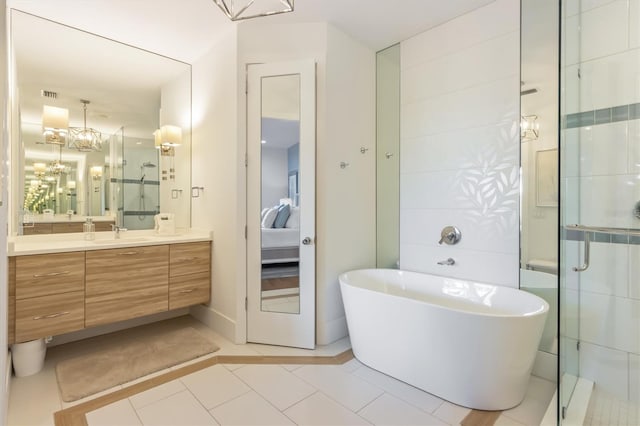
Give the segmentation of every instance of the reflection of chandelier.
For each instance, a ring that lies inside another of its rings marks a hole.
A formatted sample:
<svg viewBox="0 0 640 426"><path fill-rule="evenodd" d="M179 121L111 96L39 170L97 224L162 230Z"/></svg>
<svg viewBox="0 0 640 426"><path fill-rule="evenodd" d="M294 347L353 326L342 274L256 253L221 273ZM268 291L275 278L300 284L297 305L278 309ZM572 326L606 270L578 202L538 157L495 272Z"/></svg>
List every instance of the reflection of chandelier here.
<svg viewBox="0 0 640 426"><path fill-rule="evenodd" d="M228 18L234 21L267 16L294 11L294 0L213 0Z"/></svg>
<svg viewBox="0 0 640 426"><path fill-rule="evenodd" d="M87 105L91 101L80 99L83 104L84 120L84 127L81 128L77 127L69 127L69 148L75 149L79 151L87 152L92 151L101 151L102 147L102 136L100 132L92 128L87 128Z"/></svg>
<svg viewBox="0 0 640 426"><path fill-rule="evenodd" d="M54 176L58 176L64 173L68 173L67 166L65 166L62 162L62 145L58 148L60 149L59 154L59 159L54 160L49 163L49 172Z"/></svg>

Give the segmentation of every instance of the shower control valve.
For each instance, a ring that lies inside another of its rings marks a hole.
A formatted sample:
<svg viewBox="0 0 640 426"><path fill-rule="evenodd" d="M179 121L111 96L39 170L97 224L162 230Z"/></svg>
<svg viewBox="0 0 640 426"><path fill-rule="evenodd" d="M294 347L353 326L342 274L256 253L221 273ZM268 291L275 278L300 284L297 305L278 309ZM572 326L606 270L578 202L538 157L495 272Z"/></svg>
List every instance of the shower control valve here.
<svg viewBox="0 0 640 426"><path fill-rule="evenodd" d="M460 241L461 237L461 231L457 227L453 226L447 226L441 230L441 237L439 241L440 245L444 243L448 245L452 245L456 244Z"/></svg>

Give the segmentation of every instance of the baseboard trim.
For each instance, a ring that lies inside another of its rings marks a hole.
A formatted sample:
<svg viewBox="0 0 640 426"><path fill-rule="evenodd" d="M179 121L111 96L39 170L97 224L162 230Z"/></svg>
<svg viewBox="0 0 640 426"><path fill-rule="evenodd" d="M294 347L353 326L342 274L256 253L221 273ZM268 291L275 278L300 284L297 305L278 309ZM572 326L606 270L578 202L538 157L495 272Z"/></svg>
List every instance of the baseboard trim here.
<svg viewBox="0 0 640 426"><path fill-rule="evenodd" d="M346 316L343 316L330 321L317 324L316 345L328 345L347 336L348 332Z"/></svg>
<svg viewBox="0 0 640 426"><path fill-rule="evenodd" d="M558 355L542 351L537 351L532 372L533 376L534 375L553 382L557 382L557 371Z"/></svg>
<svg viewBox="0 0 640 426"><path fill-rule="evenodd" d="M566 411L566 416L562 422L563 426L583 426L592 391L595 383L583 378L579 378L569 402L569 405Z"/></svg>
<svg viewBox="0 0 640 426"><path fill-rule="evenodd" d="M190 314L195 318L228 340L237 344L246 342L236 342L235 335L236 337L236 322L225 315L209 307L202 305L190 307Z"/></svg>

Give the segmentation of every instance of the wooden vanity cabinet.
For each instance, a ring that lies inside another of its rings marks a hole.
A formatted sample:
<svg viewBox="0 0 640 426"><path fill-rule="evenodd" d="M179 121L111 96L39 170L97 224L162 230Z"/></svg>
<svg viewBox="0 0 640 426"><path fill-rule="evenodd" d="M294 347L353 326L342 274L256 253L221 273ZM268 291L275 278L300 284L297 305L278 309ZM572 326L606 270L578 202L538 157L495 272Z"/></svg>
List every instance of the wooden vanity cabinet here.
<svg viewBox="0 0 640 426"><path fill-rule="evenodd" d="M169 267L169 309L175 309L202 303L206 303L210 300L211 262L211 241L201 242L174 244L170 246Z"/></svg>
<svg viewBox="0 0 640 426"><path fill-rule="evenodd" d="M136 247L90 251L86 252L85 307L85 326L89 327L138 317L168 310L169 245L165 245Z"/></svg>
<svg viewBox="0 0 640 426"><path fill-rule="evenodd" d="M15 290L13 299L10 290L10 304L15 303L15 342L22 342L39 338L46 336L66 333L84 328L84 278L85 252L73 252L16 257L10 264L14 263L14 275L10 287L14 286Z"/></svg>

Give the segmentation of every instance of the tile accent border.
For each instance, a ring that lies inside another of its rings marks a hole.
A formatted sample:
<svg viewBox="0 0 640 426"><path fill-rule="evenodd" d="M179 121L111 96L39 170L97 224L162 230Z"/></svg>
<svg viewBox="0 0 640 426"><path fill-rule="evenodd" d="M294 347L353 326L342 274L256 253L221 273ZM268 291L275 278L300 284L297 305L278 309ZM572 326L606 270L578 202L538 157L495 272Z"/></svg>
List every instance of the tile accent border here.
<svg viewBox="0 0 640 426"><path fill-rule="evenodd" d="M624 105L614 107L569 114L562 117L562 129L568 129L624 121L636 119L640 119L640 103Z"/></svg>
<svg viewBox="0 0 640 426"><path fill-rule="evenodd" d="M54 413L54 426L88 426L86 414L90 412L163 384L214 365L219 364L303 364L326 365L341 365L354 358L353 351L351 349L334 356L243 356L217 355L149 379L111 393L59 411ZM503 411L490 411L473 410L462 420L461 425L466 426L493 426Z"/></svg>
<svg viewBox="0 0 640 426"><path fill-rule="evenodd" d="M640 245L640 236L633 236L614 234L603 232L590 232L590 241L597 243L625 244L634 245ZM571 241L576 241L580 242L584 241L584 237L585 231L572 230L564 230L562 234L562 240Z"/></svg>

